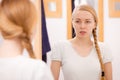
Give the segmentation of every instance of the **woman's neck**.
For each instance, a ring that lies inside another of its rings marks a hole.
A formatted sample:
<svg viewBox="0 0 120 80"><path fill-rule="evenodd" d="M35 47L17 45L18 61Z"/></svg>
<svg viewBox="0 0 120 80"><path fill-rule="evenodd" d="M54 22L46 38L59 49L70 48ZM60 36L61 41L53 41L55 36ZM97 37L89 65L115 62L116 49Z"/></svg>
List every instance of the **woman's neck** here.
<svg viewBox="0 0 120 80"><path fill-rule="evenodd" d="M76 45L81 45L83 47L89 46L93 46L93 43L91 39L89 38L78 38L76 37L72 39L71 42Z"/></svg>
<svg viewBox="0 0 120 80"><path fill-rule="evenodd" d="M0 57L4 58L5 57L14 57L22 54L23 49L19 41L15 40L4 40L1 46L0 47Z"/></svg>

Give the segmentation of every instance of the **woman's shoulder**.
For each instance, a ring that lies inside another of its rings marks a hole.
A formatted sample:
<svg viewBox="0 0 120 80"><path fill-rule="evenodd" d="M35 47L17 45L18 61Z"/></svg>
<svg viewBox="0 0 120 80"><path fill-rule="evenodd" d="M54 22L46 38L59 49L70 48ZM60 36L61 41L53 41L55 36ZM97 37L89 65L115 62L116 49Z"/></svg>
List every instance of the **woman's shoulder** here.
<svg viewBox="0 0 120 80"><path fill-rule="evenodd" d="M35 73L35 77L36 79L34 80L53 80L53 77L49 66L43 61L39 59L26 58L22 59L24 60L24 64L25 62L27 67L24 68L25 70L27 68L28 71L29 69L28 73L29 72L31 71L31 73L32 71L34 75Z"/></svg>
<svg viewBox="0 0 120 80"><path fill-rule="evenodd" d="M37 74L35 76L39 78L41 80L54 80L53 77L52 73L50 69L50 68L44 61L40 60L31 59L32 61L36 63L36 65L34 69L34 73ZM42 76L41 77L41 78L38 77Z"/></svg>
<svg viewBox="0 0 120 80"><path fill-rule="evenodd" d="M98 44L100 48L100 49L104 49L109 48L109 44L102 42L98 42Z"/></svg>
<svg viewBox="0 0 120 80"><path fill-rule="evenodd" d="M46 66L46 63L44 62L40 59L35 59L23 57L24 62L29 65L40 66L42 67Z"/></svg>
<svg viewBox="0 0 120 80"><path fill-rule="evenodd" d="M102 56L103 60L104 63L111 62L113 58L112 53L112 52L109 45L106 43L100 42L98 43L99 45Z"/></svg>

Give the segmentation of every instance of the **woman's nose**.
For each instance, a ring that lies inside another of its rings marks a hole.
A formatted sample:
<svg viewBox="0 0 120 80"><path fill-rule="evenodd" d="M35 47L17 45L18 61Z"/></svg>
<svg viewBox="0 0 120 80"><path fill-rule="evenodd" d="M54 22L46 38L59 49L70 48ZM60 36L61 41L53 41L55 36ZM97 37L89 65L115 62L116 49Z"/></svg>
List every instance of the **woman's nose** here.
<svg viewBox="0 0 120 80"><path fill-rule="evenodd" d="M85 28L85 23L83 21L80 26L80 28Z"/></svg>

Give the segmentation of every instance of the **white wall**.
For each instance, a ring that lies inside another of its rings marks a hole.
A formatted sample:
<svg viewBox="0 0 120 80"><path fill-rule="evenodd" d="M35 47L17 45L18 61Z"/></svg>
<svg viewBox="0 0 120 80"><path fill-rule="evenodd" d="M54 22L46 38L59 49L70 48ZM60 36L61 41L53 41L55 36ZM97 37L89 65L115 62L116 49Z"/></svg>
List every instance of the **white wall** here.
<svg viewBox="0 0 120 80"><path fill-rule="evenodd" d="M66 9L67 11L66 7L67 9L66 4L66 0L62 0L62 14L61 18L47 18L46 23L47 21L47 25L48 33L51 46L52 45L56 42L60 40L65 40L67 37L67 24L65 23L67 23L66 19L67 21L66 17L67 17Z"/></svg>
<svg viewBox="0 0 120 80"><path fill-rule="evenodd" d="M120 39L119 35L120 33L120 25L119 27L120 23L120 18L110 18L108 14L109 14L108 11L109 11L108 4L108 0L104 0L104 42L108 43L110 47L113 54L113 76L114 80L120 80L120 68L119 70L120 66L120 50L119 45L120 47L120 41L119 43Z"/></svg>

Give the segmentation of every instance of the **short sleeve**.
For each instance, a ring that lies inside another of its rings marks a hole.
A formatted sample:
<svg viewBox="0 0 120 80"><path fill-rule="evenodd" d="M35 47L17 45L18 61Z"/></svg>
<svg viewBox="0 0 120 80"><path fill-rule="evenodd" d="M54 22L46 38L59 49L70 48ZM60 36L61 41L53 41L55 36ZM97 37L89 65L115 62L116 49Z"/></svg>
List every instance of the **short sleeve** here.
<svg viewBox="0 0 120 80"><path fill-rule="evenodd" d="M100 46L101 48L100 47L101 51L103 62L104 64L108 62L111 62L112 60L112 53L109 46L107 45L109 44L103 44Z"/></svg>
<svg viewBox="0 0 120 80"><path fill-rule="evenodd" d="M61 57L62 53L62 48L61 43L58 43L54 45L51 50L51 60L55 60L60 61L62 60L62 55Z"/></svg>
<svg viewBox="0 0 120 80"><path fill-rule="evenodd" d="M35 69L33 76L34 74L34 76L32 80L54 80L52 73L49 66L46 66L48 65L43 62L40 63L39 62Z"/></svg>

